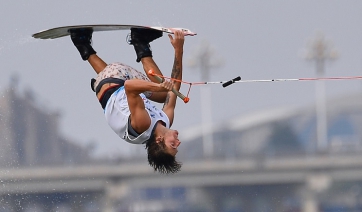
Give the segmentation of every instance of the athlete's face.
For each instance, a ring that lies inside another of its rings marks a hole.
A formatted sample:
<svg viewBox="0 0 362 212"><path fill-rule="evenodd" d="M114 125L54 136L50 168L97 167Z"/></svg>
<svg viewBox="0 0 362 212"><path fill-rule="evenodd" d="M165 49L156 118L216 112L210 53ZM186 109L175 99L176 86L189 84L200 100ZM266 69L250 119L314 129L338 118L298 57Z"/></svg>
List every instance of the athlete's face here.
<svg viewBox="0 0 362 212"><path fill-rule="evenodd" d="M174 156L176 155L178 151L177 148L181 143L178 138L178 131L176 130L171 130L167 132L164 137L164 141L166 146L166 151L170 154Z"/></svg>

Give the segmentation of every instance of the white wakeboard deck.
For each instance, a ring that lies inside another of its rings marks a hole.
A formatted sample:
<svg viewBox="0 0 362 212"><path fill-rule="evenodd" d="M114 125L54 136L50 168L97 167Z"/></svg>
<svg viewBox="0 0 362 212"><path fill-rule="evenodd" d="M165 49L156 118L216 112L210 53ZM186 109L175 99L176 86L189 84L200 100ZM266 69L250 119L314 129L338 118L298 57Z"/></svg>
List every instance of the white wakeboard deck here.
<svg viewBox="0 0 362 212"><path fill-rule="evenodd" d="M32 37L40 39L54 39L70 35L70 30L73 29L81 29L92 28L94 32L105 31L124 30L128 30L132 28L145 28L158 30L167 33L173 34L173 32L177 30L181 30L183 31L185 35L192 36L196 35L197 34L193 32L188 29L184 28L174 28L160 27L156 26L154 27L150 26L128 25L105 24L98 24L96 25L80 25L66 26L53 28L41 31L32 35Z"/></svg>

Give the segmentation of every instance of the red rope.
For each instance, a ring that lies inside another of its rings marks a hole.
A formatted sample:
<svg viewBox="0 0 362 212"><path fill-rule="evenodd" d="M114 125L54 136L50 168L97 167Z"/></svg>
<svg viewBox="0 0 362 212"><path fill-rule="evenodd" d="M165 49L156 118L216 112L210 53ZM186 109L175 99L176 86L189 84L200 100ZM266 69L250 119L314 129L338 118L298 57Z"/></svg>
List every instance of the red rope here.
<svg viewBox="0 0 362 212"><path fill-rule="evenodd" d="M191 89L191 86L194 84L202 84L200 83L192 83L188 82L173 78L157 74L156 74L153 72L149 74L151 74L151 75L160 77L161 78L168 79L174 81L180 82L181 83L188 84L189 86L189 87L186 97L189 98L189 94Z"/></svg>

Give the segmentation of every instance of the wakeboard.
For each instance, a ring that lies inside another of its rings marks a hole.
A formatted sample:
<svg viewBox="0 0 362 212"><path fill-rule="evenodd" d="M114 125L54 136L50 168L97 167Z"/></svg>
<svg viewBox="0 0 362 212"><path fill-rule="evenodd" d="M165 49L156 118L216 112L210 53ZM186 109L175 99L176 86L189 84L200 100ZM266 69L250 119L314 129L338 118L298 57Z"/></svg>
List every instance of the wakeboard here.
<svg viewBox="0 0 362 212"><path fill-rule="evenodd" d="M107 31L122 30L129 30L132 28L141 28L152 29L172 34L177 30L182 30L184 33L184 35L191 36L193 36L197 34L188 29L184 28L171 28L155 26L149 26L131 25L127 25L105 24L98 24L96 25L80 25L66 26L53 28L41 31L32 35L32 37L40 39L54 39L59 38L70 35L70 30L73 29L89 29L89 28L93 29L93 32Z"/></svg>

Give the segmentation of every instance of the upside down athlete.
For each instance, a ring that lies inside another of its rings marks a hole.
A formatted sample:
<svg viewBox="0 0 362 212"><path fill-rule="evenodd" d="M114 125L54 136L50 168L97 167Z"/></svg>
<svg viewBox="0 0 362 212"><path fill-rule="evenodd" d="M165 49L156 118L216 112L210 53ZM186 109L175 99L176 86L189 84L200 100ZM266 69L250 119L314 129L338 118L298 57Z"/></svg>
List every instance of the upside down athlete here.
<svg viewBox="0 0 362 212"><path fill-rule="evenodd" d="M79 29L71 31L71 39L73 43L78 50L83 60L87 60L97 74L97 77L91 81L91 86L104 110L105 117L109 125L117 135L129 143L138 144L146 144L149 165L156 171L163 173L175 173L179 171L182 165L176 160L177 148L181 143L178 138L178 131L170 129L174 118L174 112L177 96L171 91L172 89L179 90L181 85L179 81L166 81L160 83L152 76L148 75L148 70L153 70L154 74L163 75L152 58L152 54L149 43L162 36L162 32L156 30L132 28L129 43L133 45L137 56L136 61L142 63L145 73L140 72L127 65L120 63L114 63L107 65L101 58L97 56L96 51L91 47L92 29ZM172 68L171 78L182 80L182 62L184 39L184 33L178 30L174 35L168 35L175 52L173 70ZM153 105L151 101L164 103L162 110Z"/></svg>

